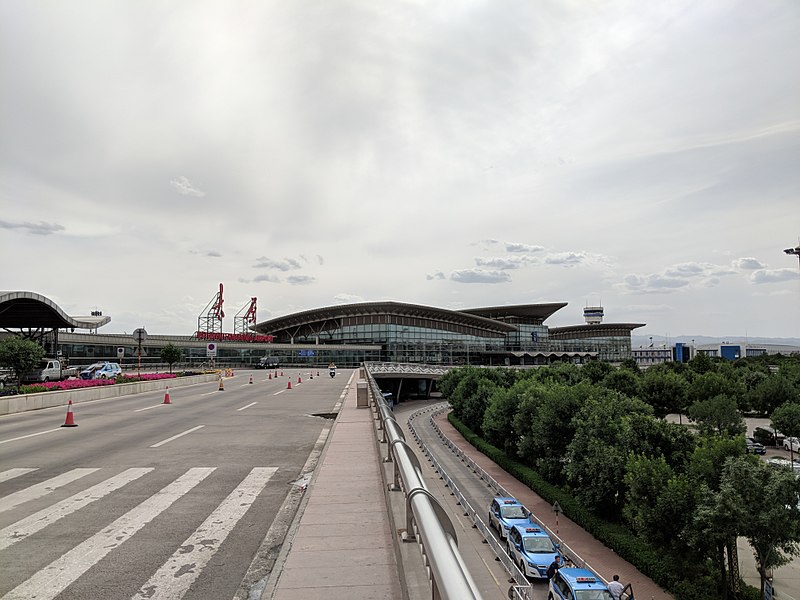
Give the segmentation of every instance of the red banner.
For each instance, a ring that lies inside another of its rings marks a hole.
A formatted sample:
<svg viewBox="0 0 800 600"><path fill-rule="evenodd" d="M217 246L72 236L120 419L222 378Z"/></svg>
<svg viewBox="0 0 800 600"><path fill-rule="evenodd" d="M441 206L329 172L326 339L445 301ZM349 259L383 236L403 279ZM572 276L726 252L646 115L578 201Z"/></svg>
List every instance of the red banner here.
<svg viewBox="0 0 800 600"><path fill-rule="evenodd" d="M197 331L195 335L197 339L202 340L228 341L241 342L251 342L270 343L274 341L274 335L251 334L247 333L243 334L208 332Z"/></svg>

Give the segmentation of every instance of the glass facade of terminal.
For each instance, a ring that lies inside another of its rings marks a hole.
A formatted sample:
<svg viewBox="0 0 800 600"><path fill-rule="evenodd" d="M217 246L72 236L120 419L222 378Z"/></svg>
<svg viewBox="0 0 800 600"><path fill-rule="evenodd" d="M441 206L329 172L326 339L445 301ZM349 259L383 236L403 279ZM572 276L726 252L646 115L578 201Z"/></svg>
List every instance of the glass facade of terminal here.
<svg viewBox="0 0 800 600"><path fill-rule="evenodd" d="M232 365L253 366L264 356L276 357L282 365L326 367L331 361L342 367L353 367L365 362L390 362L459 365L535 366L560 361L580 363L596 359L617 362L631 357L630 330L629 326L581 326L551 329L544 325L542 317L511 314L490 319L474 315L432 310L403 314L402 307L395 313L377 310L373 313L325 315L323 319L312 313L307 321L298 320L290 326L259 329L261 333L274 336L274 342L221 341L215 344L215 357L208 356L208 341L191 336L149 336L143 345L141 358L131 336L111 334L59 332L58 352L77 365L107 360L121 363L126 366L159 364L161 350L170 342L183 350L184 359L181 366L194 368Z"/></svg>

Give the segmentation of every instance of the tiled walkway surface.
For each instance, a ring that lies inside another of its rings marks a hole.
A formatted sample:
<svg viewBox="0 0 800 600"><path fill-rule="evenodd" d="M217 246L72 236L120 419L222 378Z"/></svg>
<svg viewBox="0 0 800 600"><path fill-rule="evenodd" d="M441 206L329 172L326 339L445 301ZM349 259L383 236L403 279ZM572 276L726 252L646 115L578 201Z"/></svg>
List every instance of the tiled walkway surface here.
<svg viewBox="0 0 800 600"><path fill-rule="evenodd" d="M275 600L362 599L397 599L403 596L389 523L372 410L356 407L356 386L354 377L350 384L320 464L309 485L308 499L283 564L272 595L266 596Z"/></svg>

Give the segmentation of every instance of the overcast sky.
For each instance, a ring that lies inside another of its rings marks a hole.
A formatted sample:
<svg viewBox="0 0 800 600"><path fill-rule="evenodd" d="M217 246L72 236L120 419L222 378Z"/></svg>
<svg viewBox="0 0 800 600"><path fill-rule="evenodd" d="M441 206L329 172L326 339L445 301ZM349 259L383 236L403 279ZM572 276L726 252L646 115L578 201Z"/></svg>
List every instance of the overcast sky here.
<svg viewBox="0 0 800 600"><path fill-rule="evenodd" d="M506 1L343 0L291 1L0 0L0 289L42 293L76 317L98 309L113 319L101 332L193 333L200 315L224 283L225 331L233 331L233 316L258 297L258 321L340 303L391 300L453 309L542 302L569 302L546 323L552 326L581 324L583 306L603 303L607 322L647 323L636 334L799 337L800 333L800 272L797 259L782 250L800 244L800 2L793 0L670 2L564 0Z"/></svg>

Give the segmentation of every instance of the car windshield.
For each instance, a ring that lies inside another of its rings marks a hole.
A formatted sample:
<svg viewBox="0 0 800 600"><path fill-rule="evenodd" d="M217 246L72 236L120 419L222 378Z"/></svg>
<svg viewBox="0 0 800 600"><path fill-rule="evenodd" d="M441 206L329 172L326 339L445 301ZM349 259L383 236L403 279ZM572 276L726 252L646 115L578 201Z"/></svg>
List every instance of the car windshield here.
<svg viewBox="0 0 800 600"><path fill-rule="evenodd" d="M524 546L527 553L552 553L556 551L551 540L546 537L528 537L524 539Z"/></svg>
<svg viewBox="0 0 800 600"><path fill-rule="evenodd" d="M575 590L575 596L576 600L613 600L612 596L607 590L599 589L593 590Z"/></svg>
<svg viewBox="0 0 800 600"><path fill-rule="evenodd" d="M519 505L514 505L510 506L505 506L501 509L501 513L503 518L510 519L522 519L527 518L527 514L525 512L523 507Z"/></svg>

